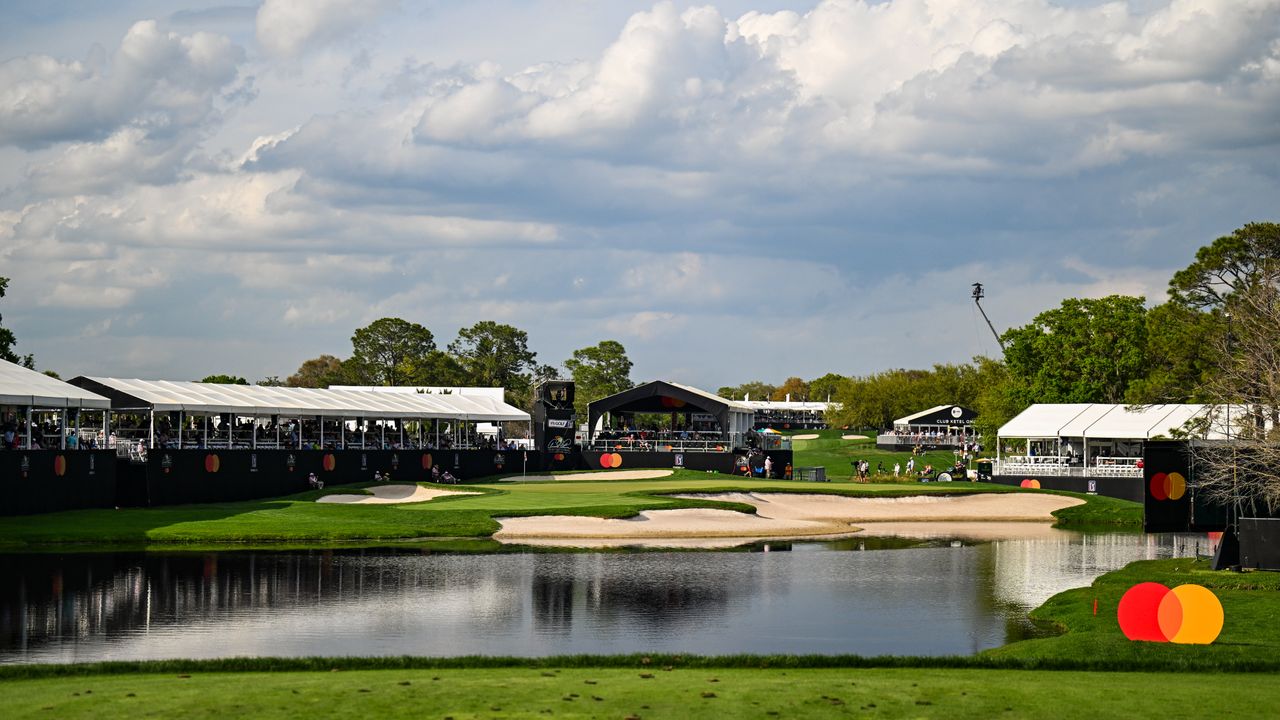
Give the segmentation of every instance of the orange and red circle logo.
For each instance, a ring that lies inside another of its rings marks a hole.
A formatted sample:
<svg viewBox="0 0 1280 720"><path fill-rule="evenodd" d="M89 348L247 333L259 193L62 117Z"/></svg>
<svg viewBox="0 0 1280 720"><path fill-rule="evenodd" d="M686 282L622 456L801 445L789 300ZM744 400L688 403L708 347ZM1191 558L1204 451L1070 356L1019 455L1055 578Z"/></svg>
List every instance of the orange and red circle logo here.
<svg viewBox="0 0 1280 720"><path fill-rule="evenodd" d="M1117 609L1117 620L1122 631L1128 639L1137 641L1168 642L1179 644L1210 644L1217 638L1223 627L1224 613L1220 602L1213 592L1200 585L1186 584L1170 589L1158 583L1146 582L1131 587L1121 599Z"/></svg>
<svg viewBox="0 0 1280 720"><path fill-rule="evenodd" d="M552 458L557 462L565 460L565 455L562 453L555 453Z"/></svg>
<svg viewBox="0 0 1280 720"><path fill-rule="evenodd" d="M421 463L423 470L430 470L433 464L433 459L431 454L423 454L421 458Z"/></svg>
<svg viewBox="0 0 1280 720"><path fill-rule="evenodd" d="M1179 500L1184 496L1186 489L1186 480L1182 474L1175 472L1171 473L1157 473L1152 476L1149 489L1152 497L1159 501L1168 500Z"/></svg>
<svg viewBox="0 0 1280 720"><path fill-rule="evenodd" d="M680 408L686 405L685 401L675 398L665 396L661 396L660 401L662 406L668 408Z"/></svg>
<svg viewBox="0 0 1280 720"><path fill-rule="evenodd" d="M602 468L616 468L621 466L622 462L622 456L617 453L605 453L600 456L600 464Z"/></svg>
<svg viewBox="0 0 1280 720"><path fill-rule="evenodd" d="M1021 481L1020 487L1030 489L1039 489L1042 487L1038 479L1032 479L1028 478Z"/></svg>
<svg viewBox="0 0 1280 720"><path fill-rule="evenodd" d="M207 473L217 473L220 468L220 457L216 454L207 454L205 460L205 468Z"/></svg>
<svg viewBox="0 0 1280 720"><path fill-rule="evenodd" d="M326 471L333 471L336 466L336 459L334 455L330 453L331 454L325 454L322 459L322 468Z"/></svg>
<svg viewBox="0 0 1280 720"><path fill-rule="evenodd" d="M65 456L59 455L54 458L53 468L56 476L61 476L65 475L67 465Z"/></svg>

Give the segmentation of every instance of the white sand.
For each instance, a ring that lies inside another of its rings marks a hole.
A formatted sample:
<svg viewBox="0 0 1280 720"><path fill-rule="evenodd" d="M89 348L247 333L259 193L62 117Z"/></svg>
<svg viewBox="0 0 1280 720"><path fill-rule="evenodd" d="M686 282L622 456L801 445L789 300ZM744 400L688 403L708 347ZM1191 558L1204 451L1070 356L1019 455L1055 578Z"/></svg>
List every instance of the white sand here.
<svg viewBox="0 0 1280 720"><path fill-rule="evenodd" d="M828 495L771 493L728 493L711 495L685 495L679 496L747 503L758 508L755 515L715 509L643 510L636 518L622 519L564 516L540 516L521 518L497 518L503 527L493 537L504 542L525 542L531 539L593 539L616 538L637 539L675 538L764 539L846 535L858 531L861 522L957 522L971 524L998 522L1051 522L1053 511L1084 502L1077 499L1045 494L984 494L954 497L918 496L903 498L852 498Z"/></svg>
<svg viewBox="0 0 1280 720"><path fill-rule="evenodd" d="M868 439L868 436L859 434L846 434L842 435L842 440L851 440Z"/></svg>
<svg viewBox="0 0 1280 720"><path fill-rule="evenodd" d="M791 439L794 440L810 440L817 439L821 436L818 434L801 434L797 435L793 435Z"/></svg>
<svg viewBox="0 0 1280 720"><path fill-rule="evenodd" d="M654 469L650 470L605 470L601 471L515 476L501 478L499 482L518 481L561 481L584 480L629 480L652 479L670 476L675 471L667 469Z"/></svg>
<svg viewBox="0 0 1280 720"><path fill-rule="evenodd" d="M339 494L327 495L315 500L319 503L363 504L390 504L413 503L429 501L442 496L459 495L473 495L477 493L441 490L414 485L395 484L395 485L374 486L367 488L373 495Z"/></svg>

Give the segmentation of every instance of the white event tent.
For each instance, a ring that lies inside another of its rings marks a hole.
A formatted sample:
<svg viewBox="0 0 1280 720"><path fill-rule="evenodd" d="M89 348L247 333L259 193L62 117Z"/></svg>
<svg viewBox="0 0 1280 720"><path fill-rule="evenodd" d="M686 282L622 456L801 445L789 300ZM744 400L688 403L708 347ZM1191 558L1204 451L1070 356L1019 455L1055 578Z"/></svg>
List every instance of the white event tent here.
<svg viewBox="0 0 1280 720"><path fill-rule="evenodd" d="M70 380L75 384L108 396L113 412L148 415L147 446L155 446L156 413L178 413L178 443L180 447L186 419L193 416L205 418L204 440L207 444L208 416L225 415L242 418L276 418L318 421L321 445L324 437L324 424L329 421L337 422L335 437L344 438L346 421L375 421L381 428L384 442L388 423L393 422L403 444L404 422L420 421L455 421L464 422L529 421L529 414L491 397L475 397L462 394L441 394L373 391L367 388L335 388L319 389L81 376ZM258 434L254 432L250 443L256 448Z"/></svg>
<svg viewBox="0 0 1280 720"><path fill-rule="evenodd" d="M1190 429L1189 423L1200 426L1195 436L1210 440L1227 438L1226 425L1222 420L1228 408L1197 404L1164 404L1129 406L1121 404L1079 403L1075 404L1037 404L1031 406L999 428L997 450L1001 474L1044 473L1068 475L1137 477L1141 475L1140 461L1145 440L1171 438ZM1000 458L1001 449L1009 440L1026 441L1026 454Z"/></svg>
<svg viewBox="0 0 1280 720"><path fill-rule="evenodd" d="M42 411L56 412L63 417L72 416L79 422L79 409L105 410L110 407L110 401L105 397L11 362L0 360L0 407L25 410L25 446L31 447L33 414ZM62 422L60 447L66 447L66 423Z"/></svg>

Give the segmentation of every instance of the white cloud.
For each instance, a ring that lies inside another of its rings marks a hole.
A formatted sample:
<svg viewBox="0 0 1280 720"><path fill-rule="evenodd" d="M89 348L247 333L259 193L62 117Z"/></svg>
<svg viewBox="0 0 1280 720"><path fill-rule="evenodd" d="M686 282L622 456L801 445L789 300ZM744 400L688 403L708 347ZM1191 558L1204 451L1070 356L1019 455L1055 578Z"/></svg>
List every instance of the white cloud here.
<svg viewBox="0 0 1280 720"><path fill-rule="evenodd" d="M256 34L258 42L271 53L286 56L297 55L310 47L334 41L356 31L395 4L392 0L265 0L259 9L256 20Z"/></svg>

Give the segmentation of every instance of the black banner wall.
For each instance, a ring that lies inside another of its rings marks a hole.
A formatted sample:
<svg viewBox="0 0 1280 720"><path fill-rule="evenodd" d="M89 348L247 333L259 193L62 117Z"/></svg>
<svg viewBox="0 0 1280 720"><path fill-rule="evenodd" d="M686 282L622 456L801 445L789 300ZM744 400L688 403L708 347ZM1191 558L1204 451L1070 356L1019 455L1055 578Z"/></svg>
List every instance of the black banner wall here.
<svg viewBox="0 0 1280 720"><path fill-rule="evenodd" d="M1175 441L1149 441L1144 446L1143 472L1144 486L1144 532L1185 532L1192 530L1191 505L1191 488L1193 481L1189 452L1185 442Z"/></svg>
<svg viewBox="0 0 1280 720"><path fill-rule="evenodd" d="M1003 475L991 478L993 483L1021 487L1026 480L1034 480L1040 489L1065 491L1083 493L1089 493L1137 502L1143 502L1144 496L1143 481L1139 478L1090 478L1069 476L1039 475L1032 476L1022 475L1011 476Z"/></svg>
<svg viewBox="0 0 1280 720"><path fill-rule="evenodd" d="M288 495L309 489L308 476L313 472L328 486L373 480L374 472L390 475L391 481L410 483L432 480L432 467L438 466L463 481L508 473L518 476L526 466L531 471L540 471L542 458L538 452L478 450L354 450L157 450L152 452L147 463L147 502L151 506L244 500Z"/></svg>
<svg viewBox="0 0 1280 720"><path fill-rule="evenodd" d="M65 450L35 450L31 451L0 451L0 515L19 515L81 509L114 507L116 487L116 459L113 451Z"/></svg>

